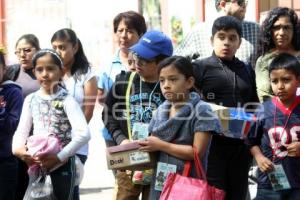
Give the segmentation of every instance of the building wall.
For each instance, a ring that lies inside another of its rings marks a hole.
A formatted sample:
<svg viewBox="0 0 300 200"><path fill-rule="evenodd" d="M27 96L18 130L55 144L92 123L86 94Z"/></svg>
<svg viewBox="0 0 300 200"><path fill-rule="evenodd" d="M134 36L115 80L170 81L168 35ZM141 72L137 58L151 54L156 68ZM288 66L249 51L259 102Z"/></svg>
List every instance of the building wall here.
<svg viewBox="0 0 300 200"><path fill-rule="evenodd" d="M269 10L278 6L291 8L295 10L299 17L300 19L300 1L298 0L260 0L260 9L261 21L262 21L264 17Z"/></svg>
<svg viewBox="0 0 300 200"><path fill-rule="evenodd" d="M0 44L6 41L8 52L8 59L10 63L16 62L16 57L13 53L16 40L22 35L28 33L33 33L39 37L42 47L50 47L50 39L53 33L58 29L67 27L75 30L82 42L88 58L94 66L105 66L115 48L113 40L112 25L112 20L117 13L129 10L133 10L138 11L142 1L143 3L147 0L112 0L108 1L90 0L82 1L78 0L0 0ZM218 16L214 4L215 0L163 0L159 0L161 9L161 30L171 36L175 45L188 33L194 24L200 21L203 14L206 21L212 21ZM248 0L248 4L246 16L246 20L255 21L257 12L263 17L268 10L277 6L286 6L294 8L299 14L300 10L300 0ZM205 13L202 14L201 2L205 1ZM255 10L259 1L259 11ZM4 18L4 11L6 12Z"/></svg>
<svg viewBox="0 0 300 200"><path fill-rule="evenodd" d="M14 54L15 43L22 34L33 33L39 38L42 48L47 48L51 47L50 41L54 32L62 28L71 28L75 31L82 42L86 55L93 66L102 67L107 64L112 55L114 50L113 33L112 23L113 19L119 12L130 10L138 11L137 0L112 0L108 1L90 0L80 1L82 0L5 0L6 6L5 5L6 15L5 19L6 27L6 43L8 51L7 57L10 64L16 62L16 57Z"/></svg>
<svg viewBox="0 0 300 200"><path fill-rule="evenodd" d="M278 6L283 6L292 8L297 12L299 19L300 17L300 1L298 0L278 0Z"/></svg>

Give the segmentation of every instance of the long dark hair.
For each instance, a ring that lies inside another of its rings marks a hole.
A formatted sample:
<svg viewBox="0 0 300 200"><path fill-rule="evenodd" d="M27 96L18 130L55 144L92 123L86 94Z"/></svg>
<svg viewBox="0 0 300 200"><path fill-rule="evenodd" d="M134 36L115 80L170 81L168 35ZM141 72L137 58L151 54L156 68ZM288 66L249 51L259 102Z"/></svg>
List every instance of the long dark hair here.
<svg viewBox="0 0 300 200"><path fill-rule="evenodd" d="M293 27L293 32L292 45L295 49L296 50L300 50L300 40L299 35L300 33L299 28L298 17L294 10L286 7L277 7L269 11L269 12L266 18L263 22L261 28L261 37L259 43L259 50L258 55L262 55L268 52L272 49L275 48L275 44L273 40L272 33L273 33L272 29L274 24L280 17L284 17L284 16L288 17Z"/></svg>
<svg viewBox="0 0 300 200"><path fill-rule="evenodd" d="M71 68L71 75L77 77L88 72L90 65L84 52L81 42L77 37L75 32L73 30L66 28L65 28L55 32L51 39L51 43L57 40L62 40L62 41L66 40L72 44L73 46L78 45L78 49L75 55L74 56L74 62Z"/></svg>

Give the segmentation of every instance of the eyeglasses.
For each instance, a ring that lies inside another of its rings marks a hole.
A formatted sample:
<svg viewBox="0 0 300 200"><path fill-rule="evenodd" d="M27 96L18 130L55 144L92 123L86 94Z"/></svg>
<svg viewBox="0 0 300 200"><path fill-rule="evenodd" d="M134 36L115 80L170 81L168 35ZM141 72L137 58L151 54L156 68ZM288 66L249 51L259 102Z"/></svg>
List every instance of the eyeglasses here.
<svg viewBox="0 0 300 200"><path fill-rule="evenodd" d="M21 51L22 52L25 54L31 53L34 48L23 48L21 49L17 49L15 52L15 53L17 56L21 55Z"/></svg>
<svg viewBox="0 0 300 200"><path fill-rule="evenodd" d="M274 31L278 31L282 29L285 31L289 31L293 30L293 26L291 25L276 25L272 27L273 32Z"/></svg>
<svg viewBox="0 0 300 200"><path fill-rule="evenodd" d="M129 65L134 64L135 64L142 67L146 66L147 64L155 61L155 59L150 60L139 57L138 55L134 53L132 56L132 60L127 60L129 61L128 62ZM130 63L129 63L130 61L132 62Z"/></svg>

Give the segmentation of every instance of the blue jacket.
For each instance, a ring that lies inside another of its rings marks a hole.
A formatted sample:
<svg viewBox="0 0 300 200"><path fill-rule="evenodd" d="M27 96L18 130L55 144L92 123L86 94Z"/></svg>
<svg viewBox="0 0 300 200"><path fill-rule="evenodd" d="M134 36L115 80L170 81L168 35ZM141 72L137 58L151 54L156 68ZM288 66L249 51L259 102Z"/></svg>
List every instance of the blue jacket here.
<svg viewBox="0 0 300 200"><path fill-rule="evenodd" d="M22 109L23 102L23 98L22 91L21 87L11 81L4 81L0 86L0 158L8 157L12 155L12 139L15 131L18 125Z"/></svg>

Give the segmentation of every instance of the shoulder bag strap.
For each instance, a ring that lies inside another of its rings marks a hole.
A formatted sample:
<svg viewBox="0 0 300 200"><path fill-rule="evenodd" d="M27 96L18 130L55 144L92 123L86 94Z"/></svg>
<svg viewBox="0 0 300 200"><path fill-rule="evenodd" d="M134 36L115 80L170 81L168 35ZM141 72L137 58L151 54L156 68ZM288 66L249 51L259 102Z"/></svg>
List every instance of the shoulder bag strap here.
<svg viewBox="0 0 300 200"><path fill-rule="evenodd" d="M194 154L194 162L196 170L197 175L200 179L201 178L206 181L207 180L205 171L204 170L202 164L200 160L197 152L195 148L195 147L193 148Z"/></svg>
<svg viewBox="0 0 300 200"><path fill-rule="evenodd" d="M197 177L206 181L207 180L205 171L204 171L201 161L200 162L198 154L195 148L194 146L193 150L194 154L194 162L197 176L199 176ZM182 174L182 176L184 176L188 177L190 174L191 169L192 165L191 166L191 161L185 161L184 168Z"/></svg>

